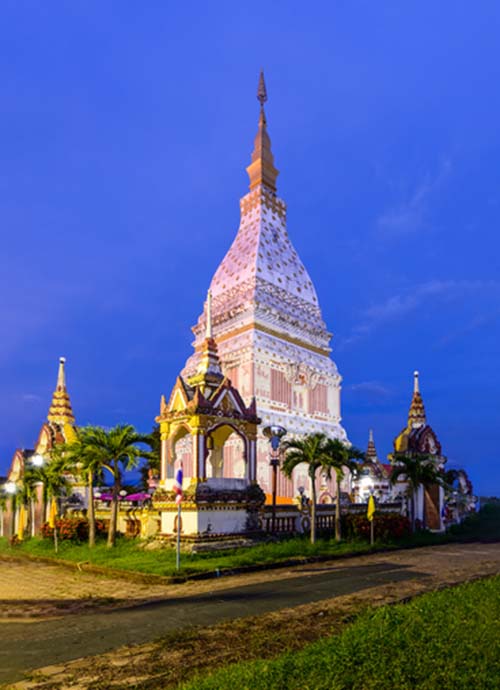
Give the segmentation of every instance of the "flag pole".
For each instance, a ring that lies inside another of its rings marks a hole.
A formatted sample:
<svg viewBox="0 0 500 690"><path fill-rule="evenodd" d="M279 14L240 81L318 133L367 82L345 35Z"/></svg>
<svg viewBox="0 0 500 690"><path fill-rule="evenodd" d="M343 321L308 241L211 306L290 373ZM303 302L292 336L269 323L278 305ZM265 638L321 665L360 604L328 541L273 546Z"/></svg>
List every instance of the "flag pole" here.
<svg viewBox="0 0 500 690"><path fill-rule="evenodd" d="M368 503L367 514L367 518L370 523L370 545L373 546L374 542L374 518L376 510L376 506L374 497L372 492L369 497Z"/></svg>
<svg viewBox="0 0 500 690"><path fill-rule="evenodd" d="M181 531L181 503L179 500L178 504L177 523L177 533L176 556L176 571L180 570L180 545L181 541L180 537Z"/></svg>

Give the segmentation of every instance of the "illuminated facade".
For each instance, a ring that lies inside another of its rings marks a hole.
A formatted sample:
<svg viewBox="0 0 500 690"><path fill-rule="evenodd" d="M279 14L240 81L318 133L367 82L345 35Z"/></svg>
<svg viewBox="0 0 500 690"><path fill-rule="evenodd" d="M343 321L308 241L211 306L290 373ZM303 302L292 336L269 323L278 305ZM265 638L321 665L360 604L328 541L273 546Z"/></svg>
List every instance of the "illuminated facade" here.
<svg viewBox="0 0 500 690"><path fill-rule="evenodd" d="M330 355L330 335L323 320L314 286L288 235L286 203L277 196L276 182L279 171L275 168L264 108L267 97L262 73L258 91L260 106L259 124L250 164L247 169L250 180L250 190L240 201L241 219L239 229L229 250L216 271L211 282L213 333L218 349L223 371L239 391L247 406L255 396L258 416L262 419L261 429L270 424L283 425L291 436L319 432L345 440L346 434L341 424L340 401L341 377ZM269 444L260 430L257 442L257 480L265 492L270 490ZM205 309L193 329L195 353L188 359L182 375L188 379L197 369L203 346L206 321ZM297 494L297 486L308 486L307 472L298 467L292 481L280 476L277 494L291 497ZM235 476L243 467L237 468L238 456L229 443L224 455L224 475Z"/></svg>

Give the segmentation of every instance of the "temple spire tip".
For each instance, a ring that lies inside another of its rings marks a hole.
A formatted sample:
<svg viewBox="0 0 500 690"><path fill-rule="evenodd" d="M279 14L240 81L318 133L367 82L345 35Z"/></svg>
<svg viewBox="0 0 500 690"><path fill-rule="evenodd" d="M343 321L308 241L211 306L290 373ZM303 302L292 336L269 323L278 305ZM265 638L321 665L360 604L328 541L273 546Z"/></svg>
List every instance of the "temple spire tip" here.
<svg viewBox="0 0 500 690"><path fill-rule="evenodd" d="M419 389L419 372L420 371L416 370L414 372L414 393L416 393L420 392Z"/></svg>
<svg viewBox="0 0 500 690"><path fill-rule="evenodd" d="M260 111L258 127L258 131L254 141L254 148L251 159L251 164L246 168L250 179L249 187L251 191L257 187L264 186L273 193L276 193L276 179L278 175L278 171L274 166L274 158L271 149L271 144L267 128L267 124L264 109L264 103L268 100L263 70L260 73L257 92L257 98L260 104Z"/></svg>
<svg viewBox="0 0 500 690"><path fill-rule="evenodd" d="M65 373L65 367L66 359L63 355L59 359L59 365L57 383L57 390L66 390Z"/></svg>
<svg viewBox="0 0 500 690"><path fill-rule="evenodd" d="M263 109L265 103L268 99L264 76L264 72L261 68L259 79L257 93L257 98L261 106L261 109Z"/></svg>

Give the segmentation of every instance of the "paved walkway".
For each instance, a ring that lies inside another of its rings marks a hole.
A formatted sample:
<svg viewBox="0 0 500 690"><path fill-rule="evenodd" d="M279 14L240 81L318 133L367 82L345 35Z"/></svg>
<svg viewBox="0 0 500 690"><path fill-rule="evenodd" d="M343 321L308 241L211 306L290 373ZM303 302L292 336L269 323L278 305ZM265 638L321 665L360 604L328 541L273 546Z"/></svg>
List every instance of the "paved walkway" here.
<svg viewBox="0 0 500 690"><path fill-rule="evenodd" d="M208 583L192 583L188 589L168 587L168 598L127 609L68 616L64 618L27 623L3 621L0 627L0 682L5 683L20 679L26 671L50 664L64 664L72 659L106 652L122 645L145 643L171 631L194 625L209 625L232 618L261 614L370 589L376 599L378 586L430 579L434 587L452 574L456 580L500 572L500 545L473 545L451 545L362 557L351 561L336 561L249 576L234 577Z"/></svg>

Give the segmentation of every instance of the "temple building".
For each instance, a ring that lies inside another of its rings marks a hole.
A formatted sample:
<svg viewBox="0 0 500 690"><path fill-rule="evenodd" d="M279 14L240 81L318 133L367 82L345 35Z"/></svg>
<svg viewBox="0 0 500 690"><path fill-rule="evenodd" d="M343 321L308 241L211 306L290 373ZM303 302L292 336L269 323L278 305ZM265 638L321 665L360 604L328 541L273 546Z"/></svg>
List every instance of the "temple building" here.
<svg viewBox="0 0 500 690"><path fill-rule="evenodd" d="M392 465L383 463L379 459L374 440L373 431L370 429L365 462L361 465L352 482L352 492L354 503L366 503L370 495L374 496L377 502L385 503L392 500L392 487L390 481L392 469Z"/></svg>
<svg viewBox="0 0 500 690"><path fill-rule="evenodd" d="M33 449L17 449L13 456L4 485L7 489L7 493L13 495L22 486L25 470L30 464L46 462L52 449L56 444L75 440L76 436L75 418L73 412L70 397L67 390L65 372L65 357L60 357L56 386L53 394L46 421L42 425ZM30 529L33 534L37 532L44 519L44 510L41 487L40 486L32 506L30 517ZM6 536L16 533L17 511L8 508L3 514L3 524L0 531Z"/></svg>
<svg viewBox="0 0 500 690"><path fill-rule="evenodd" d="M161 441L161 488L154 493L154 507L160 514L162 534L168 536L178 532L180 519L183 536L199 538L255 532L259 527L257 512L264 502L265 496L256 481L257 467L256 456L257 427L260 422L256 412L255 398L247 407L237 390L223 373L211 324L211 297L209 292L207 302L206 331L196 371L185 380L182 376L178 377L168 401L162 396L160 404L160 413L155 421L160 425ZM242 466L238 477L231 476L224 464L224 452L227 443L235 440L239 443L233 445L239 452L238 459ZM182 460L183 473L188 483L181 518L176 503L174 471Z"/></svg>
<svg viewBox="0 0 500 690"><path fill-rule="evenodd" d="M414 381L413 394L409 410L407 423L400 433L394 440L394 454L388 457L393 463L398 454L417 457L422 455L427 456L435 463L436 467L442 469L446 462L446 458L442 454L441 445L435 432L427 422L426 414L419 383L419 371L414 371ZM442 516L443 510L444 492L442 487L436 484L426 488L420 487L417 497L417 518L431 530L441 530L443 526ZM395 494L404 495L407 489L405 482L397 482L395 486Z"/></svg>
<svg viewBox="0 0 500 690"><path fill-rule="evenodd" d="M299 435L322 431L329 436L346 440L346 434L341 424L340 397L342 379L330 354L331 334L324 323L314 286L288 235L286 203L276 195L278 171L275 167L264 107L267 97L263 74L261 72L258 88L260 115L250 164L247 168L250 182L249 191L240 201L241 220L235 239L216 271L210 285L213 338L217 346L223 372L237 389L247 406L255 397L258 417L262 420L257 439L257 481L266 493L270 491L269 443L260 430L268 425L276 424L286 428L288 435ZM206 307L193 328L195 352L188 360L181 375L186 381L194 375L204 354ZM221 471L224 476L243 476L244 468L241 458L241 440L234 437L225 444ZM299 486L308 486L307 471L298 467L292 480L279 475L278 496L297 496ZM189 462L189 448L185 447L185 462Z"/></svg>

